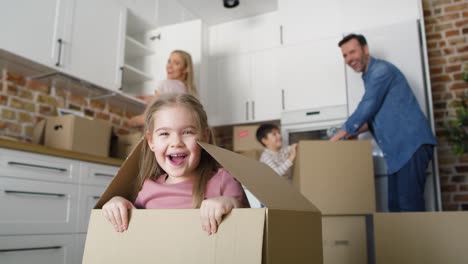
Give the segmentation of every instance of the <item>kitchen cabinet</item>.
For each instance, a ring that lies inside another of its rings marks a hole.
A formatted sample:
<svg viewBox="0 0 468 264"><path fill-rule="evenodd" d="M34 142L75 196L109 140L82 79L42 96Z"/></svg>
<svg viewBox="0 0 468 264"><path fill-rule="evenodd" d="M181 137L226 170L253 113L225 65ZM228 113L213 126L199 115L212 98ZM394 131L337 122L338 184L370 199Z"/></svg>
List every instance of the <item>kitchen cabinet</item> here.
<svg viewBox="0 0 468 264"><path fill-rule="evenodd" d="M123 71L122 82L122 87L125 92L138 93L142 89L144 82L152 80L153 76L148 66L148 62L150 58L155 52L153 48L149 45L152 41L146 34L146 32L152 29L152 25L131 11L127 11L125 43Z"/></svg>
<svg viewBox="0 0 468 264"><path fill-rule="evenodd" d="M393 1L377 0L356 0L352 1L344 0L332 0L324 1L319 4L313 1L305 0L278 0L279 23L282 27L282 40L284 45L298 44L303 42L326 38L333 36L342 32L349 32L369 27L375 27L393 24L407 20L422 18L422 10L421 1L417 0L397 0Z"/></svg>
<svg viewBox="0 0 468 264"><path fill-rule="evenodd" d="M339 5L340 0L332 0L324 1L319 4L315 1L303 0L278 0L278 8L279 24L281 25L282 37L281 35L282 44L287 45L296 44L329 37L341 32L340 28L341 22L340 6Z"/></svg>
<svg viewBox="0 0 468 264"><path fill-rule="evenodd" d="M120 88L121 78L120 68L123 63L123 46L125 27L125 8L113 0L94 1L90 0L48 0L42 1L20 0L6 2L0 11L0 23L6 26L0 37L0 48L88 82L112 90Z"/></svg>
<svg viewBox="0 0 468 264"><path fill-rule="evenodd" d="M211 125L224 125L256 122L279 119L281 112L281 91L277 82L278 62L278 48L274 48L266 50L223 57L218 58L211 61L215 65L212 70L215 70L214 79L210 85L210 92L212 97L207 104L210 105L208 113Z"/></svg>
<svg viewBox="0 0 468 264"><path fill-rule="evenodd" d="M76 264L81 263L80 259L74 257L75 255L75 239L73 235L26 235L24 236L0 236L0 263L17 264L31 263L38 264Z"/></svg>
<svg viewBox="0 0 468 264"><path fill-rule="evenodd" d="M327 38L294 45L286 45L281 48L279 59L279 85L283 91L284 109L285 111L340 105L346 105L347 101L346 97L345 64L337 44L341 38L341 36Z"/></svg>
<svg viewBox="0 0 468 264"><path fill-rule="evenodd" d="M125 25L125 8L114 0L104 0L100 1L86 0L75 0L73 4L73 21L62 48L63 56L58 67L74 76L99 86L112 90L118 90L121 86L121 72L120 68L123 64Z"/></svg>
<svg viewBox="0 0 468 264"><path fill-rule="evenodd" d="M242 19L213 26L210 27L210 56L227 56L231 55L258 51L278 47L280 44L280 27L278 21L278 17L276 12L273 12L253 17Z"/></svg>
<svg viewBox="0 0 468 264"><path fill-rule="evenodd" d="M20 151L0 148L0 211L9 213L0 215L0 263L81 263L90 211L115 175L119 167Z"/></svg>
<svg viewBox="0 0 468 264"><path fill-rule="evenodd" d="M26 0L11 1L4 2L0 11L0 23L2 26L2 34L0 34L0 48L49 66L53 66L58 62L60 49L61 44L57 41L61 39L66 25L65 20L66 11L69 4L69 0L46 0L42 1Z"/></svg>
<svg viewBox="0 0 468 264"><path fill-rule="evenodd" d="M203 77L202 71L203 59L203 46L205 34L204 31L204 27L201 20L192 21L161 27L146 32L146 39L152 39L152 41L147 44L151 49L155 50L155 54L149 58L145 66L148 72L151 72L154 80L145 82L143 87L138 90L146 94L153 94L161 81L166 79L166 65L171 52L175 50L183 50L187 52L191 55L194 68L194 80L197 86L198 92L202 93L200 84Z"/></svg>

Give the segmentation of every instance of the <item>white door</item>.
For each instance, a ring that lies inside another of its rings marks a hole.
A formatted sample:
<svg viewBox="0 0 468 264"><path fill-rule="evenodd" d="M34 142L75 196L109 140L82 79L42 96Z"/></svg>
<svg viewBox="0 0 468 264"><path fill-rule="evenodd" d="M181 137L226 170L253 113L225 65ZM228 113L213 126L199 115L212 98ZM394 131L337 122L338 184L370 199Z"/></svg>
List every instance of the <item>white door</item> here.
<svg viewBox="0 0 468 264"><path fill-rule="evenodd" d="M342 36L339 36L302 43L299 45L292 45L281 47L279 82L281 88L284 92L284 106L285 110L296 110L329 106L342 105L346 104L345 66L338 43Z"/></svg>
<svg viewBox="0 0 468 264"><path fill-rule="evenodd" d="M16 0L14 1L4 1L0 10L0 23L2 26L2 31L0 35L0 48L48 66L55 65L58 59L59 53L59 40L61 36L64 24L65 10L68 0L44 0L40 1L32 0Z"/></svg>
<svg viewBox="0 0 468 264"><path fill-rule="evenodd" d="M121 72L120 68L123 64L125 32L125 8L115 1L111 0L103 0L99 1L87 0L76 0L74 3L73 21L72 26L69 32L70 42L64 46L66 54L61 68L72 75L108 89L115 90L121 88Z"/></svg>

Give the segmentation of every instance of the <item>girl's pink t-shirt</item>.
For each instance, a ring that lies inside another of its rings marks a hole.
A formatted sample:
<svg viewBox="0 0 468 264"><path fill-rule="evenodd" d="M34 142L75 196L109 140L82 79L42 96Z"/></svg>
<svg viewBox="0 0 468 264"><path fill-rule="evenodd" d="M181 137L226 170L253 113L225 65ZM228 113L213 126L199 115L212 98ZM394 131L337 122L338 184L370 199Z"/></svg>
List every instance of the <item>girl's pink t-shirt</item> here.
<svg viewBox="0 0 468 264"><path fill-rule="evenodd" d="M144 181L143 186L138 195L134 204L137 208L144 209L187 209L192 208L192 191L193 183L191 180L174 184L164 184L167 174L159 176L156 180L148 179ZM244 207L249 207L248 201L241 185L237 180L224 169L220 168L212 178L208 181L205 195L205 199L221 196L228 196L233 197L241 201Z"/></svg>

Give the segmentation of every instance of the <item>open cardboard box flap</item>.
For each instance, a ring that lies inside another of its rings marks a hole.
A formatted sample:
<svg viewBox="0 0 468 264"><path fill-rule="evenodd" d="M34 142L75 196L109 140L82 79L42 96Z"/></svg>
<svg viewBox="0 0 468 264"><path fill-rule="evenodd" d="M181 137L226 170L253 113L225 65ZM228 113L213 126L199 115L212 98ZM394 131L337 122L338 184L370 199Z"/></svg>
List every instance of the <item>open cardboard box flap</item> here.
<svg viewBox="0 0 468 264"><path fill-rule="evenodd" d="M273 170L266 165L230 151L205 143L199 144L261 201L268 208L250 209L234 209L229 215L225 216L216 234L209 236L201 229L198 209L132 210L128 230L122 233L115 232L113 228L104 218L100 210L92 210L86 242L83 263L240 263L322 263L322 244L321 215L317 208L312 204L286 181L281 179ZM115 177L94 208L100 209L106 201L117 195L133 199L135 179L138 173L141 147L146 142L142 139L125 161Z"/></svg>

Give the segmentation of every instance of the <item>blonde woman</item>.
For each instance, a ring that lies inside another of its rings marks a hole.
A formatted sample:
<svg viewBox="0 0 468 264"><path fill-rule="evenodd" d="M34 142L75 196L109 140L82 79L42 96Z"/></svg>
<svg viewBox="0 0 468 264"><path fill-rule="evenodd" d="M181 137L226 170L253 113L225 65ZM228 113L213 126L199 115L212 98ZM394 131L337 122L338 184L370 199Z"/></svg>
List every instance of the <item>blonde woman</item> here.
<svg viewBox="0 0 468 264"><path fill-rule="evenodd" d="M182 50L173 50L170 55L166 65L167 79L162 81L158 86L154 96L149 101L155 100L164 94L171 93L188 93L197 97L197 92L194 80L193 62L190 54ZM144 113L133 117L129 121L129 125L132 127L142 127L144 124Z"/></svg>

